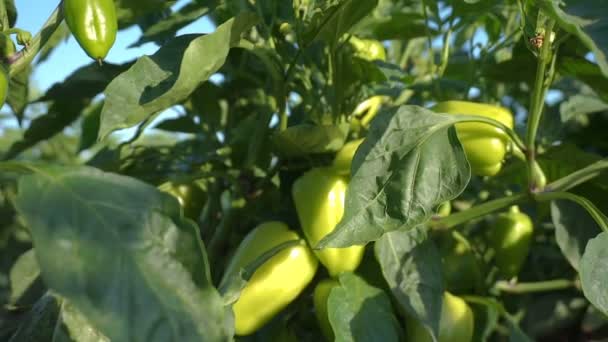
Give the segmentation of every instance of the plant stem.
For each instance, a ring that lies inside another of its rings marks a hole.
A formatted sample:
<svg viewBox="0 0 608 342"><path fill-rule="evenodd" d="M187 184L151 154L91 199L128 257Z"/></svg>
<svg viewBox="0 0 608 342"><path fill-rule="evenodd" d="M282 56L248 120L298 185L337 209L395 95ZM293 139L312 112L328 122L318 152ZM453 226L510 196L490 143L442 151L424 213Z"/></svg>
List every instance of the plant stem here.
<svg viewBox="0 0 608 342"><path fill-rule="evenodd" d="M47 20L40 31L33 37L29 45L25 47L13 56L9 62L10 66L9 75L12 76L17 74L25 69L32 61L42 47L49 39L63 21L63 13L61 3L60 3Z"/></svg>
<svg viewBox="0 0 608 342"><path fill-rule="evenodd" d="M476 218L489 214L498 210L504 208L526 201L528 198L527 194L517 194L506 197L490 201L468 209L431 222L431 225L440 229L448 229L464 223Z"/></svg>
<svg viewBox="0 0 608 342"><path fill-rule="evenodd" d="M525 151L526 147L521 139L515 132L515 131L501 122L493 119L481 116L469 115L458 116L458 122L479 122L488 124L496 127L502 130L506 134L507 134L512 141L515 145L520 151Z"/></svg>
<svg viewBox="0 0 608 342"><path fill-rule="evenodd" d="M567 192L543 192L535 194L534 198L538 201L568 200L572 201L578 204L584 208L591 216L598 225L604 232L608 232L608 220L600 210L590 201L586 198Z"/></svg>
<svg viewBox="0 0 608 342"><path fill-rule="evenodd" d="M534 89L533 90L529 112L526 140L530 188L532 189L536 187L536 177L533 165L536 157L536 137L544 105L546 93L551 83L545 80L553 80L553 75L547 75L547 68L550 64L552 60L552 45L550 38L555 21L551 20L546 20L544 27L544 42L540 50L538 57L537 66ZM554 72L554 68L549 68L550 73Z"/></svg>
<svg viewBox="0 0 608 342"><path fill-rule="evenodd" d="M608 159L603 159L588 166L582 169L576 171L566 176L551 183L547 186L546 191L566 191L590 180L600 175L604 171L608 170Z"/></svg>
<svg viewBox="0 0 608 342"><path fill-rule="evenodd" d="M500 292L505 292L513 294L523 294L541 292L554 291L567 289L574 288L578 287L576 282L571 280L563 279L559 279L557 280L553 280L536 282L520 283L513 283L506 281L497 281L493 288Z"/></svg>

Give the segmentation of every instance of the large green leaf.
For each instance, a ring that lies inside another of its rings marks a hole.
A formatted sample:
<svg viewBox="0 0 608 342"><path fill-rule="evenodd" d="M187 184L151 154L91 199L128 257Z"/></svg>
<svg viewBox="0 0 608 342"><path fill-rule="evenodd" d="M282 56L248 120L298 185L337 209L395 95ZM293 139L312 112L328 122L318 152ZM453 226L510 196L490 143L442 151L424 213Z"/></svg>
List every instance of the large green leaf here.
<svg viewBox="0 0 608 342"><path fill-rule="evenodd" d="M380 342L399 341L399 325L392 311L390 299L382 290L369 285L366 281L352 273L342 273L339 278L340 285L332 289L328 298L328 317L335 335L335 341L345 342L350 341L376 341Z"/></svg>
<svg viewBox="0 0 608 342"><path fill-rule="evenodd" d="M539 2L564 30L578 37L594 54L597 62L605 76L608 77L608 2L604 1L590 0L570 0L566 2L554 0L540 0Z"/></svg>
<svg viewBox="0 0 608 342"><path fill-rule="evenodd" d="M384 233L400 229L411 229L429 219L438 205L456 197L463 191L470 179L470 168L453 126L458 119L453 116L438 114L424 108L415 106L403 106L382 112L373 120L368 136L355 155L351 172L352 176L346 196L344 217L333 232L327 236L319 243L319 247L341 247L365 243L380 238Z"/></svg>
<svg viewBox="0 0 608 342"><path fill-rule="evenodd" d="M438 336L444 289L442 274L441 256L432 241L428 239L424 228L420 227L409 231L398 231L387 233L375 243L375 251L376 257L381 266L384 277L389 285L394 296L397 300L404 312L421 322L434 336Z"/></svg>
<svg viewBox="0 0 608 342"><path fill-rule="evenodd" d="M72 168L36 168L36 174L20 178L18 196L15 201L18 212L23 216L30 228L43 280L52 290L66 298L97 329L113 341L221 341L231 335L224 323L225 311L220 294L212 287L205 252L201 245L195 225L183 217L179 204L173 197L135 179L101 172L88 167Z"/></svg>
<svg viewBox="0 0 608 342"><path fill-rule="evenodd" d="M601 231L597 224L589 214L582 207L575 203L570 201L561 200L551 202L551 211L553 222L555 226L555 232L556 240L565 257L576 270L579 270L580 261L588 241L598 235Z"/></svg>
<svg viewBox="0 0 608 342"><path fill-rule="evenodd" d="M108 338L95 329L88 321L85 316L81 313L72 305L68 301L64 300L62 303L60 314L58 318L58 323L54 332L52 342L111 342Z"/></svg>
<svg viewBox="0 0 608 342"><path fill-rule="evenodd" d="M606 272L608 265L608 238L608 232L604 232L588 242L580 262L580 272L582 288L586 298L599 310L608 316L608 293L606 290L606 285L608 282L608 272Z"/></svg>
<svg viewBox="0 0 608 342"><path fill-rule="evenodd" d="M147 119L163 110L181 102L188 98L197 87L215 73L224 63L230 49L239 43L242 33L252 27L257 21L257 16L247 13L230 20L217 28L214 33L207 35L186 35L175 38L153 55L141 57L131 68L114 79L105 90L106 101L101 114L100 131L100 139L104 138L114 130L133 126Z"/></svg>

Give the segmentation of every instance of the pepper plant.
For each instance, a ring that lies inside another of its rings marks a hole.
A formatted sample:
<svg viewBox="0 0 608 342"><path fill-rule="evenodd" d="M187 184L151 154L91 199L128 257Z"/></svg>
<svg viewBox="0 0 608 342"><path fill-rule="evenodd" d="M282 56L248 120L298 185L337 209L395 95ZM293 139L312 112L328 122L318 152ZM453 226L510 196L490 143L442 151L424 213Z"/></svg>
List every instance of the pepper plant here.
<svg viewBox="0 0 608 342"><path fill-rule="evenodd" d="M183 0L62 0L34 35L16 26L17 11L13 0L0 0L0 135L0 339L4 341L370 341L511 341L600 340L608 338L608 195L608 143L608 2L600 0L447 0ZM73 36L92 61L37 95L30 85L35 71L66 38ZM155 53L119 64L103 61L117 50L114 41L124 39L120 31L136 26L142 31L134 46L151 43L158 47ZM204 19L214 25L211 33L179 34L181 28Z"/></svg>

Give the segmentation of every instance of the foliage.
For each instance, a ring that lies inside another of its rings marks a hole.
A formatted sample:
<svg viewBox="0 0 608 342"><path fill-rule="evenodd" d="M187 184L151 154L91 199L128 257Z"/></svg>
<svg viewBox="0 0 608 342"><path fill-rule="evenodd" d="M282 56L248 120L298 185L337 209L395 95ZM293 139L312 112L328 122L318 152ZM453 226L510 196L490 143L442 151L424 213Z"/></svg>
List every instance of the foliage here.
<svg viewBox="0 0 608 342"><path fill-rule="evenodd" d="M608 262L608 142L608 10L606 1L509 0L505 1L333 0L192 0L183 2L152 0L89 1L105 6L111 35L137 25L142 33L131 45L157 44L157 52L118 64L93 60L40 94L31 84L34 72L70 34L78 36L87 16L74 25L60 5L35 35L15 27L18 13L12 0L0 0L0 48L6 103L0 115L0 335L2 341L317 341L333 335L337 341L401 341L416 331L441 342L445 294L474 316L472 341L588 340L608 338L608 303L605 266ZM515 205L527 219L523 252L500 251L510 233L497 228ZM270 221L290 228L292 238L249 245L254 228ZM473 102L485 104L479 108L501 108L505 120L461 108L445 110L438 103L460 104ZM82 45L97 60L113 43L89 35ZM180 28L205 19L214 26L210 34L179 34ZM235 338L235 314L246 312L254 330ZM265 297L282 300L261 323L254 317ZM300 252L309 257L310 272L305 274L288 263ZM480 172L476 161L492 152L492 172ZM251 305L233 310L242 292ZM231 258L238 250L256 254ZM469 316L464 336L472 335ZM195 189L188 198L178 189ZM447 202L453 210L438 213Z"/></svg>

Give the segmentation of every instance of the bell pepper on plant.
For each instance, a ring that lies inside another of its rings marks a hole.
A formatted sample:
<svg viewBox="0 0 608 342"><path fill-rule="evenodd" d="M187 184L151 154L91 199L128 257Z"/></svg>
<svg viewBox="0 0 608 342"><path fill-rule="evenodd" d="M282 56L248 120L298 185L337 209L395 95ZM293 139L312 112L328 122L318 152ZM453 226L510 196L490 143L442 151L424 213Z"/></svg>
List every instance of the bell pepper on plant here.
<svg viewBox="0 0 608 342"><path fill-rule="evenodd" d="M63 7L65 20L70 30L84 51L92 58L100 61L104 59L115 41L117 30L117 18L114 0L63 0Z"/></svg>
<svg viewBox="0 0 608 342"><path fill-rule="evenodd" d="M467 303L463 299L448 292L445 292L444 295L439 325L439 331L438 342L468 342L472 341L474 330L474 317L473 312ZM430 334L420 322L408 316L406 323L407 334L409 342L432 342L433 340Z"/></svg>
<svg viewBox="0 0 608 342"><path fill-rule="evenodd" d="M339 281L332 279L325 279L318 283L314 290L313 297L313 302L316 316L321 330L328 341L334 341L334 335L333 330L329 321L328 312L328 298L331 291L335 287L339 286Z"/></svg>
<svg viewBox="0 0 608 342"><path fill-rule="evenodd" d="M354 156L358 148L364 139L359 139L348 142L342 148L336 155L334 159L332 167L334 171L340 175L346 176L350 176L352 161Z"/></svg>
<svg viewBox="0 0 608 342"><path fill-rule="evenodd" d="M456 129L459 139L462 144L473 173L483 176L492 176L497 174L502 168L502 164L509 147L510 139L505 132L498 128L486 123L475 122L456 123ZM493 119L500 122L509 128L513 128L514 123L512 113L507 109L502 107L486 104L462 101L449 101L439 103L432 108L436 112L457 115L475 115L482 116Z"/></svg>
<svg viewBox="0 0 608 342"><path fill-rule="evenodd" d="M309 171L296 180L292 189L292 194L302 229L310 245L314 247L320 240L333 231L343 216L345 195L347 184L345 180L330 169L317 168ZM345 248L327 248L320 250L314 250L321 263L326 267L332 277L336 276L345 271L353 271L360 265L364 252L364 246L352 246Z"/></svg>
<svg viewBox="0 0 608 342"><path fill-rule="evenodd" d="M488 230L490 235L489 239L490 245L495 249L495 263L499 270L501 275L508 279L517 276L528 255L533 234L533 224L529 216L521 212L517 206L512 206L508 212L499 214L492 223L492 229Z"/></svg>
<svg viewBox="0 0 608 342"><path fill-rule="evenodd" d="M233 310L235 321L235 330L237 335L248 335L253 333L269 321L297 297L313 278L318 266L318 262L308 246L302 243L282 250L258 267L242 291L239 298L233 305ZM296 232L289 230L288 226L281 222L270 221L259 225L246 236L237 249L225 272L225 277L236 274L240 269L244 268L268 251L277 246L288 241L300 239Z"/></svg>

